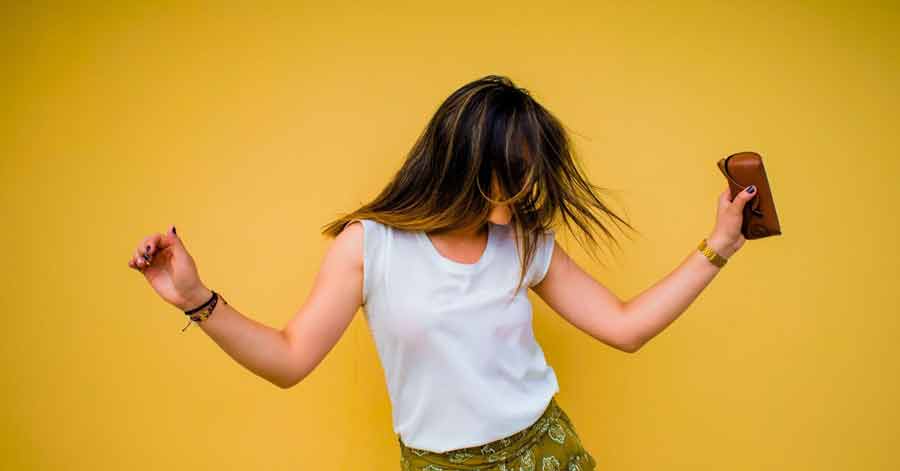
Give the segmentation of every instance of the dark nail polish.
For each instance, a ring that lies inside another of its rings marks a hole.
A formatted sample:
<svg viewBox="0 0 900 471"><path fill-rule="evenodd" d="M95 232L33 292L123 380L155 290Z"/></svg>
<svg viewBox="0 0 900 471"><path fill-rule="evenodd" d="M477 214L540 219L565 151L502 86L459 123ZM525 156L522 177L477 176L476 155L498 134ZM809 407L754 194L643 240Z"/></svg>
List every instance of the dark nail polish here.
<svg viewBox="0 0 900 471"><path fill-rule="evenodd" d="M175 226L174 225L172 229L174 234L178 234L177 233Z"/></svg>
<svg viewBox="0 0 900 471"><path fill-rule="evenodd" d="M149 246L148 244L146 247L146 252L149 253L151 248L150 244Z"/></svg>
<svg viewBox="0 0 900 471"><path fill-rule="evenodd" d="M752 194L753 193L756 191L755 185L752 185L748 187L747 192Z"/></svg>

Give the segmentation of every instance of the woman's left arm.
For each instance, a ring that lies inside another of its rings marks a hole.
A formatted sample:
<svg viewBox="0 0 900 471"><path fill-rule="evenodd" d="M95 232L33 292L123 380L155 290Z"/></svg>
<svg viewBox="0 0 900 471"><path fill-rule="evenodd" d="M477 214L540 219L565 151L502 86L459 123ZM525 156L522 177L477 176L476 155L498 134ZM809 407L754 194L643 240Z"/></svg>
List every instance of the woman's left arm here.
<svg viewBox="0 0 900 471"><path fill-rule="evenodd" d="M554 252L546 275L533 289L552 309L573 325L593 337L617 349L631 353L635 352L680 316L721 269L712 263L695 247L676 268L662 279L629 301L623 301L579 267L558 244L554 244ZM746 240L740 232L743 206L756 195L744 189L732 202L727 189L719 195L716 225L707 240L709 246L723 257L729 258L742 247Z"/></svg>

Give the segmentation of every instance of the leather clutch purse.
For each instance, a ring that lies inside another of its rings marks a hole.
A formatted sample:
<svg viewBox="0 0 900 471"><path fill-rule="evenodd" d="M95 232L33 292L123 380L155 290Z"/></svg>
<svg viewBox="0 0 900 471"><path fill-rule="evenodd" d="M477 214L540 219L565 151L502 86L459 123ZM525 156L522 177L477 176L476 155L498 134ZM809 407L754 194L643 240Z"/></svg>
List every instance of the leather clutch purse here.
<svg viewBox="0 0 900 471"><path fill-rule="evenodd" d="M757 188L755 196L747 202L744 208L741 232L746 239L757 239L782 234L770 185L765 170L761 156L754 152L747 151L735 153L719 160L717 164L719 169L728 181L732 202L736 195L752 184Z"/></svg>

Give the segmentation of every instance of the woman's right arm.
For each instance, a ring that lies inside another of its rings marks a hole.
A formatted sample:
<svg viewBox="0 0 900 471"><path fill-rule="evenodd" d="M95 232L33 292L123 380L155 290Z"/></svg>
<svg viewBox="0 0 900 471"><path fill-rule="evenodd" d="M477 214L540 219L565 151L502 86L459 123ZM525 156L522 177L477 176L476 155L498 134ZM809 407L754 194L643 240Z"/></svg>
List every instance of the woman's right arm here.
<svg viewBox="0 0 900 471"><path fill-rule="evenodd" d="M308 297L299 310L283 329L279 330L265 325L245 316L231 305L219 302L210 316L198 324L229 356L249 370L282 388L289 388L304 379L322 360L337 342L352 320L362 301L363 265L363 227L355 222L347 225L335 239L327 251ZM145 239L129 263L130 267L139 270L162 298L182 311L201 305L211 296L211 292L199 279L195 265L179 237L170 229L166 234L155 234ZM145 252L153 256L144 257Z"/></svg>

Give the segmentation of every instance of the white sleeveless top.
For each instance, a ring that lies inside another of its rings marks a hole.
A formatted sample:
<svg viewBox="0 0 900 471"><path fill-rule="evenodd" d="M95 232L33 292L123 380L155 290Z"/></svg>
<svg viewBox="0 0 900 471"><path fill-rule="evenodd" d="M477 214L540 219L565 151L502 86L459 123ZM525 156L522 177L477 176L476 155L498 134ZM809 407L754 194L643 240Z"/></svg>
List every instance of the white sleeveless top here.
<svg viewBox="0 0 900 471"><path fill-rule="evenodd" d="M365 234L363 309L379 355L392 405L393 428L406 446L440 453L483 444L509 436L531 425L540 417L559 387L554 370L548 364L532 330L532 305L526 295L527 289L542 280L548 269L554 244L553 230L544 234L521 289L511 297L518 280L520 263L516 250L512 227L489 222L488 244L480 259L474 264L458 263L441 255L424 232L402 231L369 219L361 219Z"/></svg>

